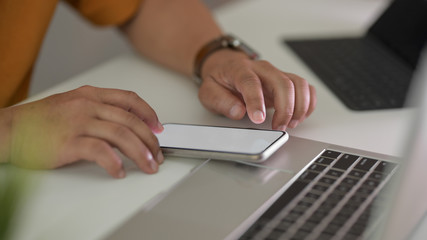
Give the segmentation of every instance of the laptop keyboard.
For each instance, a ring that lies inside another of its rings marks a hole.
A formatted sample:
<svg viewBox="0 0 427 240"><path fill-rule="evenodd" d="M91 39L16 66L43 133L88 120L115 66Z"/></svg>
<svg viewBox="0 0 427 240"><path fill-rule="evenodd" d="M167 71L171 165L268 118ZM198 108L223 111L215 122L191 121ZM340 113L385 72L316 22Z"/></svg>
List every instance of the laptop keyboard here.
<svg viewBox="0 0 427 240"><path fill-rule="evenodd" d="M298 178L241 237L242 240L251 239L355 239L361 238L370 219L375 218L378 224L380 217L375 211L371 211L373 206L382 201L376 201L384 195L379 194L384 188L397 165L393 163L331 150L324 150L306 169Z"/></svg>
<svg viewBox="0 0 427 240"><path fill-rule="evenodd" d="M355 39L336 39L314 40L298 40L285 42L333 92L348 108L355 110L372 110L377 109L400 108L404 105L405 97L409 87L412 71L408 65L400 60L387 49L378 43L376 40L369 37Z"/></svg>

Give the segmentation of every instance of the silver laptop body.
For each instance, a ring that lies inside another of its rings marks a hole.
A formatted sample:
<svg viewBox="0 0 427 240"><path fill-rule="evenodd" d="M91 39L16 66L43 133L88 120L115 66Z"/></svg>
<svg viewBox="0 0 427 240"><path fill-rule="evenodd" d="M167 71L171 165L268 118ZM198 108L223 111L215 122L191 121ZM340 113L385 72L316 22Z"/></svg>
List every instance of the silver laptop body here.
<svg viewBox="0 0 427 240"><path fill-rule="evenodd" d="M291 136L288 142L262 165L251 165L234 162L211 160L202 161L187 177L178 183L169 191L153 200L122 225L111 231L105 239L300 239L352 239L372 238L393 239L407 239L427 210L427 188L419 181L425 181L427 131L424 123L427 121L427 97L422 97L423 106L407 141L403 141L407 150L403 158L399 158ZM309 226L305 221L318 211L318 207L328 200L332 190L327 190L320 194L314 186L325 186L318 180L330 178L336 181L329 185L337 189L345 178L350 185L355 178L351 175L361 171L363 176L351 188L343 188L345 193L341 197L349 201L358 190L366 185L368 190L361 190L368 200L351 210L351 214L333 234L328 228L336 215L340 214L341 209L348 210L346 202L337 203L340 209L334 208L325 214L325 219L314 225L306 235L299 235L300 230ZM363 210L369 208L375 217L367 219L360 235L347 235L349 230L363 217ZM270 230L285 221L279 218L296 217L286 229L273 235ZM301 201L306 199L308 194L313 204L305 208L306 212L299 216L294 216ZM294 188L295 183L305 181L305 186L288 199L284 195ZM275 220L254 231L255 225L266 215ZM417 77L423 81L427 80L426 70ZM426 84L418 84L417 90L423 85L422 92L427 93ZM349 169L341 168L348 162L343 159L350 159ZM278 208L278 200L287 203ZM427 70L427 60L421 67ZM380 176L376 181L370 180ZM369 194L376 191L375 195Z"/></svg>

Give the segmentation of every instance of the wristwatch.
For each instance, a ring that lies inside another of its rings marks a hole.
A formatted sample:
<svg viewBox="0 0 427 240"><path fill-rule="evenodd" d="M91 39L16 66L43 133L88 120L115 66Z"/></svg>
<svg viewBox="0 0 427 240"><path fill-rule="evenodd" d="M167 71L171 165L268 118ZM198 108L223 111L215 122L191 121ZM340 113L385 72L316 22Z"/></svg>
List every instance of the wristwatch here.
<svg viewBox="0 0 427 240"><path fill-rule="evenodd" d="M201 85L202 82L201 71L203 64L208 57L213 53L217 51L222 49L227 48L245 53L251 59L255 60L259 58L259 55L251 48L239 39L231 35L224 35L209 42L200 49L197 54L195 59L194 66L194 79L197 85Z"/></svg>

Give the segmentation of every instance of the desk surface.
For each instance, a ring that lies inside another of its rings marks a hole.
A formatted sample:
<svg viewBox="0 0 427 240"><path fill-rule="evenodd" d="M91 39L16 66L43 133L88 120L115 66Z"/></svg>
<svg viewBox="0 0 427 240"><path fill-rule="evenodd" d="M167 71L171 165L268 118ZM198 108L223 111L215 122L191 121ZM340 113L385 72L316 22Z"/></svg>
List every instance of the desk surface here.
<svg viewBox="0 0 427 240"><path fill-rule="evenodd" d="M318 96L318 106L314 114L297 128L289 130L290 135L308 138L351 147L393 155L399 155L401 140L404 136L408 121L413 110L409 109L387 110L364 112L354 112L345 108L307 67L303 65L281 41L285 38L351 34L360 35L385 5L385 0L326 0L322 1L306 0L246 0L237 1L217 10L214 14L226 32L231 32L244 39L260 52L262 56L281 69L299 74L316 87ZM157 175L144 175L129 161L125 161L125 168L128 173L126 179L114 180L98 166L84 162L75 164L52 171L28 171L34 179L31 186L33 190L23 206L18 219L16 239L99 239L132 215L136 210L148 205L150 200L165 192L202 161L195 159L167 158ZM158 66L138 56L126 55L111 60L89 71L79 75L30 99L33 100L56 93L66 91L87 84L102 87L128 89L136 92L154 108L162 122L171 122L270 128L271 112L264 124L254 125L247 119L234 121L213 114L204 109L197 99L197 87L189 80L182 76Z"/></svg>

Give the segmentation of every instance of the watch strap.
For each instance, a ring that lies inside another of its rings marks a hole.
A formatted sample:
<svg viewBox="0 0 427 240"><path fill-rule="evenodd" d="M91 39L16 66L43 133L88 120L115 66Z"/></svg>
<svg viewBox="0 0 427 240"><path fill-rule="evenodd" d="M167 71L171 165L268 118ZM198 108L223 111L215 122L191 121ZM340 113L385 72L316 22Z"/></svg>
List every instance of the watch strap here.
<svg viewBox="0 0 427 240"><path fill-rule="evenodd" d="M237 38L231 35L224 35L209 42L200 49L197 54L195 58L194 67L194 79L199 86L202 82L201 71L204 63L209 56L213 53L222 49L226 48L242 52L246 54L249 58L254 60L259 58L259 55L247 45Z"/></svg>

